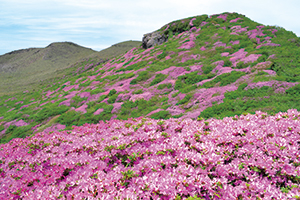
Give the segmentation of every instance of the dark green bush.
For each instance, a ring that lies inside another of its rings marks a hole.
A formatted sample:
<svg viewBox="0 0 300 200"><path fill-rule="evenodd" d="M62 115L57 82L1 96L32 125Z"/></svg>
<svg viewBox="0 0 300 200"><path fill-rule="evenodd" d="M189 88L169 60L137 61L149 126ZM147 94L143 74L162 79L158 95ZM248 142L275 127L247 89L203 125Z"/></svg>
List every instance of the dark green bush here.
<svg viewBox="0 0 300 200"><path fill-rule="evenodd" d="M165 109L171 105L167 105L167 103L168 97L159 98L158 96L154 96L148 101L147 101L143 99L136 100L135 102L129 101L125 101L121 108L121 109L118 115L118 119L126 119L131 118L129 117L135 118L146 115L152 111L158 109L158 108L165 108ZM163 104L163 106L161 107L161 104Z"/></svg>
<svg viewBox="0 0 300 200"><path fill-rule="evenodd" d="M196 27L198 27L202 22L207 20L208 19L208 15L202 15L200 16L196 16L196 20L193 21L193 25Z"/></svg>
<svg viewBox="0 0 300 200"><path fill-rule="evenodd" d="M261 62L265 62L267 60L268 56L269 55L264 54L263 55L259 57L257 61L258 63Z"/></svg>
<svg viewBox="0 0 300 200"><path fill-rule="evenodd" d="M151 115L150 118L155 119L169 119L171 117L171 113L170 115L169 111L162 110L164 111L160 111Z"/></svg>
<svg viewBox="0 0 300 200"><path fill-rule="evenodd" d="M247 38L246 39L240 42L239 47L240 48L245 48L249 47L253 48L253 42L251 41Z"/></svg>
<svg viewBox="0 0 300 200"><path fill-rule="evenodd" d="M105 99L106 97L107 99L107 95L103 95L101 96L100 96L98 100L95 102L99 103Z"/></svg>
<svg viewBox="0 0 300 200"><path fill-rule="evenodd" d="M140 75L135 79L134 79L129 83L132 84L137 84L139 82L148 80L151 76L148 71L142 71L137 73Z"/></svg>
<svg viewBox="0 0 300 200"><path fill-rule="evenodd" d="M118 94L113 94L115 95L110 96L108 100L106 101L111 104L115 103L116 99L118 96Z"/></svg>
<svg viewBox="0 0 300 200"><path fill-rule="evenodd" d="M170 66L165 64L165 62L158 64L151 64L149 68L145 69L150 72L154 72L161 71L170 67Z"/></svg>
<svg viewBox="0 0 300 200"><path fill-rule="evenodd" d="M64 125L68 126L77 125L77 123L79 119L81 114L80 113L73 110L66 112L62 114L62 115L58 117L57 122Z"/></svg>
<svg viewBox="0 0 300 200"><path fill-rule="evenodd" d="M6 129L5 134L7 134L13 132L17 127L18 126L12 125L11 125Z"/></svg>
<svg viewBox="0 0 300 200"><path fill-rule="evenodd" d="M171 116L173 117L171 118L179 118L183 116L182 112L181 114Z"/></svg>
<svg viewBox="0 0 300 200"><path fill-rule="evenodd" d="M91 95L98 94L106 91L103 89L98 88L93 90L90 92Z"/></svg>
<svg viewBox="0 0 300 200"><path fill-rule="evenodd" d="M268 73L263 71L259 71L255 76L270 75Z"/></svg>
<svg viewBox="0 0 300 200"><path fill-rule="evenodd" d="M127 68L121 68L117 70L116 71L116 72L125 71L136 70L141 69L147 66L147 65L149 61L143 61L136 63L126 67Z"/></svg>
<svg viewBox="0 0 300 200"><path fill-rule="evenodd" d="M109 95L108 93L107 97L110 97L116 94L118 92L114 89L113 89L111 91L110 89Z"/></svg>
<svg viewBox="0 0 300 200"><path fill-rule="evenodd" d="M180 79L177 79L175 83L174 89L176 90L180 90L182 88L186 87L186 83L185 85Z"/></svg>
<svg viewBox="0 0 300 200"><path fill-rule="evenodd" d="M123 67L124 67L133 61L134 57L132 57L129 61L124 64Z"/></svg>
<svg viewBox="0 0 300 200"><path fill-rule="evenodd" d="M87 100L87 98L82 98L78 96L74 96L71 100L70 103L70 107L75 107L75 108L79 106L81 102Z"/></svg>
<svg viewBox="0 0 300 200"><path fill-rule="evenodd" d="M247 68L249 65L248 63L244 63L244 61L241 61L237 63L236 68L239 69Z"/></svg>
<svg viewBox="0 0 300 200"><path fill-rule="evenodd" d="M224 61L224 67L231 67L232 66L232 62L228 59L230 58L225 58Z"/></svg>
<svg viewBox="0 0 300 200"><path fill-rule="evenodd" d="M194 95L189 94L185 96L182 100L178 101L179 102L175 105L179 105L187 103L193 96Z"/></svg>
<svg viewBox="0 0 300 200"><path fill-rule="evenodd" d="M161 74L157 74L154 79L150 84L150 86L152 86L161 82L167 78L167 75Z"/></svg>
<svg viewBox="0 0 300 200"><path fill-rule="evenodd" d="M106 79L110 81L113 81L118 79L119 77L119 75L117 74L115 75L109 75L104 77L103 79L105 80Z"/></svg>
<svg viewBox="0 0 300 200"><path fill-rule="evenodd" d="M119 78L120 76L119 80L121 81L122 80L131 78L135 76L136 75L132 72L126 74L125 73L120 75Z"/></svg>
<svg viewBox="0 0 300 200"><path fill-rule="evenodd" d="M18 127L14 125L11 125L5 132L6 134L2 136L1 140L0 138L0 143L2 144L7 143L14 138L24 138L29 135L32 134L31 128L33 127L29 125L25 126Z"/></svg>
<svg viewBox="0 0 300 200"><path fill-rule="evenodd" d="M87 81L84 83L82 83L78 86L81 87L86 87L90 85L93 81Z"/></svg>
<svg viewBox="0 0 300 200"><path fill-rule="evenodd" d="M27 125L28 126L23 126L15 128L12 134L12 138L24 138L32 132L31 130L31 126Z"/></svg>
<svg viewBox="0 0 300 200"><path fill-rule="evenodd" d="M160 90L162 89L167 88L169 89L172 88L172 84L171 83L167 83L165 84L161 84L156 88Z"/></svg>
<svg viewBox="0 0 300 200"><path fill-rule="evenodd" d="M204 74L209 74L215 67L216 66L209 65L205 65L201 68Z"/></svg>
<svg viewBox="0 0 300 200"><path fill-rule="evenodd" d="M138 89L140 90L136 90L131 93L133 94L142 94L144 92L143 89Z"/></svg>
<svg viewBox="0 0 300 200"><path fill-rule="evenodd" d="M5 129L3 125L0 125L0 132L4 130Z"/></svg>
<svg viewBox="0 0 300 200"><path fill-rule="evenodd" d="M248 85L247 83L243 83L241 84L240 84L237 90L240 91L244 90Z"/></svg>
<svg viewBox="0 0 300 200"><path fill-rule="evenodd" d="M167 55L168 54L164 51L163 53L157 56L158 59L162 59L166 57Z"/></svg>
<svg viewBox="0 0 300 200"><path fill-rule="evenodd" d="M290 95L299 96L300 96L300 84L299 84L295 85L295 86L290 88L286 90L286 94Z"/></svg>
<svg viewBox="0 0 300 200"><path fill-rule="evenodd" d="M194 71L196 72L192 72L188 74L182 75L184 76L179 76L178 79L179 80L183 81L184 83L189 85L199 82L203 80L205 80L206 76L207 75L198 75L198 71ZM176 85L175 88L176 89L177 89Z"/></svg>
<svg viewBox="0 0 300 200"><path fill-rule="evenodd" d="M68 108L70 107L63 105L59 106L56 104L52 104L48 105L48 103L45 107L34 115L33 116L32 118L37 122L41 122L49 118L49 117L58 115L63 113L70 109Z"/></svg>
<svg viewBox="0 0 300 200"><path fill-rule="evenodd" d="M197 85L193 84L194 85L189 85L183 88L182 88L178 90L182 93L189 93L189 92L194 90L197 89Z"/></svg>

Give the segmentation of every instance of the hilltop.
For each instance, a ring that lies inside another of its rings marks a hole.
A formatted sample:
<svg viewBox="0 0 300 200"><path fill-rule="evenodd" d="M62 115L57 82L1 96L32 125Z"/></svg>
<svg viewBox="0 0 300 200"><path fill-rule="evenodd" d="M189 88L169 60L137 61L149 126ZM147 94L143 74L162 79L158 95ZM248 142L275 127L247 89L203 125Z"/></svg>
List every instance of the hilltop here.
<svg viewBox="0 0 300 200"><path fill-rule="evenodd" d="M272 115L278 112L290 109L299 109L299 71L300 40L294 33L287 31L281 27L264 25L253 21L242 14L234 13L223 13L210 16L206 15L196 16L171 22L150 34L145 34L143 38L143 44L104 62L100 62L93 51L95 60L91 59L75 63L65 77L49 80L41 85L38 90L25 90L19 94L2 96L0 103L1 122L0 130L3 136L0 142L6 142L15 137L23 137L44 130L72 129L73 125L80 126L86 123L97 123L104 120L136 118L142 116L157 119L180 118L221 118L249 113L254 113L259 110ZM48 55L48 59L56 59Z"/></svg>

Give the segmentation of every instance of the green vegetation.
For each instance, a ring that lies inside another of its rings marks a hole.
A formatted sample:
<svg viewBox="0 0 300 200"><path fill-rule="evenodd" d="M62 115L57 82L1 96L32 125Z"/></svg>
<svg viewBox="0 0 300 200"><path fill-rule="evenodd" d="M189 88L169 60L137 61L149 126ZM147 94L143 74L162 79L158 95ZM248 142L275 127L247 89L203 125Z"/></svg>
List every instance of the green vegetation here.
<svg viewBox="0 0 300 200"><path fill-rule="evenodd" d="M161 82L167 78L167 75L162 74L158 74L154 77L156 78L150 83L150 86L152 86Z"/></svg>
<svg viewBox="0 0 300 200"><path fill-rule="evenodd" d="M168 98L167 97L161 98L156 97L158 96L154 96L148 101L147 101L143 99L136 100L135 102L131 101L125 101L121 108L121 109L118 115L118 119L126 119L131 118L129 117L135 118L146 115L152 111L153 111L159 108L159 105L164 104L164 109L168 108L169 106L167 103ZM170 115L165 115L168 116Z"/></svg>
<svg viewBox="0 0 300 200"><path fill-rule="evenodd" d="M167 52L164 51L163 53L157 56L158 59L162 59L166 57L168 55Z"/></svg>
<svg viewBox="0 0 300 200"><path fill-rule="evenodd" d="M175 83L175 85L174 89L177 90L178 90L183 93L187 93L191 91L196 89L198 87L194 84L200 82L207 79L213 78L216 75L210 73L206 75L207 74L199 75L197 71L187 74L183 75L184 76L179 76Z"/></svg>
<svg viewBox="0 0 300 200"><path fill-rule="evenodd" d="M29 118L32 119L36 122L41 122L51 117L61 114L65 113L68 109L69 111L69 107L64 105L58 106L58 104L57 103L53 104L47 105L44 107L39 111L31 117Z"/></svg>
<svg viewBox="0 0 300 200"><path fill-rule="evenodd" d="M184 104L188 102L193 96L191 94L187 94L189 95L186 95L183 99L179 101L176 105Z"/></svg>
<svg viewBox="0 0 300 200"><path fill-rule="evenodd" d="M159 111L159 112L152 114L150 117L154 119L167 119L171 117L170 113L168 112L170 111Z"/></svg>
<svg viewBox="0 0 300 200"><path fill-rule="evenodd" d="M133 85L138 83L144 81L148 80L151 76L148 71L142 71L138 72L138 74L139 76L135 79L133 79L130 83L130 84L134 84Z"/></svg>
<svg viewBox="0 0 300 200"><path fill-rule="evenodd" d="M133 91L132 94L142 94L144 92L143 89L140 89Z"/></svg>
<svg viewBox="0 0 300 200"><path fill-rule="evenodd" d="M161 90L165 88L169 88L168 89L172 88L172 84L171 83L167 83L165 84L161 84L156 88L160 90Z"/></svg>
<svg viewBox="0 0 300 200"><path fill-rule="evenodd" d="M223 74L218 76L214 79L211 81L207 82L203 84L203 87L208 88L214 87L215 84L220 82L220 86L225 86L229 84L234 83L237 79L246 74L245 72L233 71L232 72L228 74L228 73Z"/></svg>

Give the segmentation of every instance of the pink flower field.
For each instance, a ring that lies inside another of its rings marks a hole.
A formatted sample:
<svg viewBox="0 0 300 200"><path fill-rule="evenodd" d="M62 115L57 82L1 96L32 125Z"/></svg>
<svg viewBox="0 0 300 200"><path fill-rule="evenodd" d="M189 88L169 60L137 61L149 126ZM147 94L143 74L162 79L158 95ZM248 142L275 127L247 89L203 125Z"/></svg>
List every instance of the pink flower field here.
<svg viewBox="0 0 300 200"><path fill-rule="evenodd" d="M180 119L158 120L143 118L123 120L112 120L93 125L87 124L81 127L76 127L71 131L37 133L35 136L22 139L13 139L9 143L0 145L0 168L1 176L0 199L158 199L186 199L191 196L203 199L292 199L299 198L300 164L299 142L300 138L300 112L288 109L287 113L279 113L274 116L269 116L265 113L257 111L254 115L244 115L232 117L227 117L222 120L213 119L203 120Z"/></svg>
<svg viewBox="0 0 300 200"><path fill-rule="evenodd" d="M263 200L300 199L300 105L299 50L300 39L293 33L278 26L263 25L250 19L242 14L226 12L221 14L196 16L174 21L149 34L145 34L139 46L132 46L125 52L103 59L100 54L94 54L79 61L67 68L58 71L56 79L40 80L39 88L24 88L22 93L0 96L0 199L28 200L37 199L46 199L89 200L93 199L124 200L203 200L215 199L244 200L250 199ZM126 46L111 45L113 48L126 47Z"/></svg>

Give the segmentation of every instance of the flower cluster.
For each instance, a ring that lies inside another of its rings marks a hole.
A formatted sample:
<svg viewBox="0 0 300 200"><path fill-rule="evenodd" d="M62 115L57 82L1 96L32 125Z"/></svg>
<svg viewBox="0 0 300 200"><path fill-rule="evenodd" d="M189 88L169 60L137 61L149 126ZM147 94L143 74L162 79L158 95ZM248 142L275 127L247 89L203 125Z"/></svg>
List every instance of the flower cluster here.
<svg viewBox="0 0 300 200"><path fill-rule="evenodd" d="M300 112L289 109L287 113L279 113L274 116L268 116L264 113L259 111L252 115L245 115L225 118L221 120L214 119L194 121L190 119L181 120L171 119L162 121L145 118L132 119L124 121L112 120L94 125L86 124L81 127L73 127L72 131L38 133L34 136L23 139L14 139L8 143L0 145L0 199L54 199L58 198L75 199L111 199L115 197L123 199L139 199L143 198L164 199L186 198L192 196L209 199L278 199L299 198L300 155L298 150L300 137Z"/></svg>

